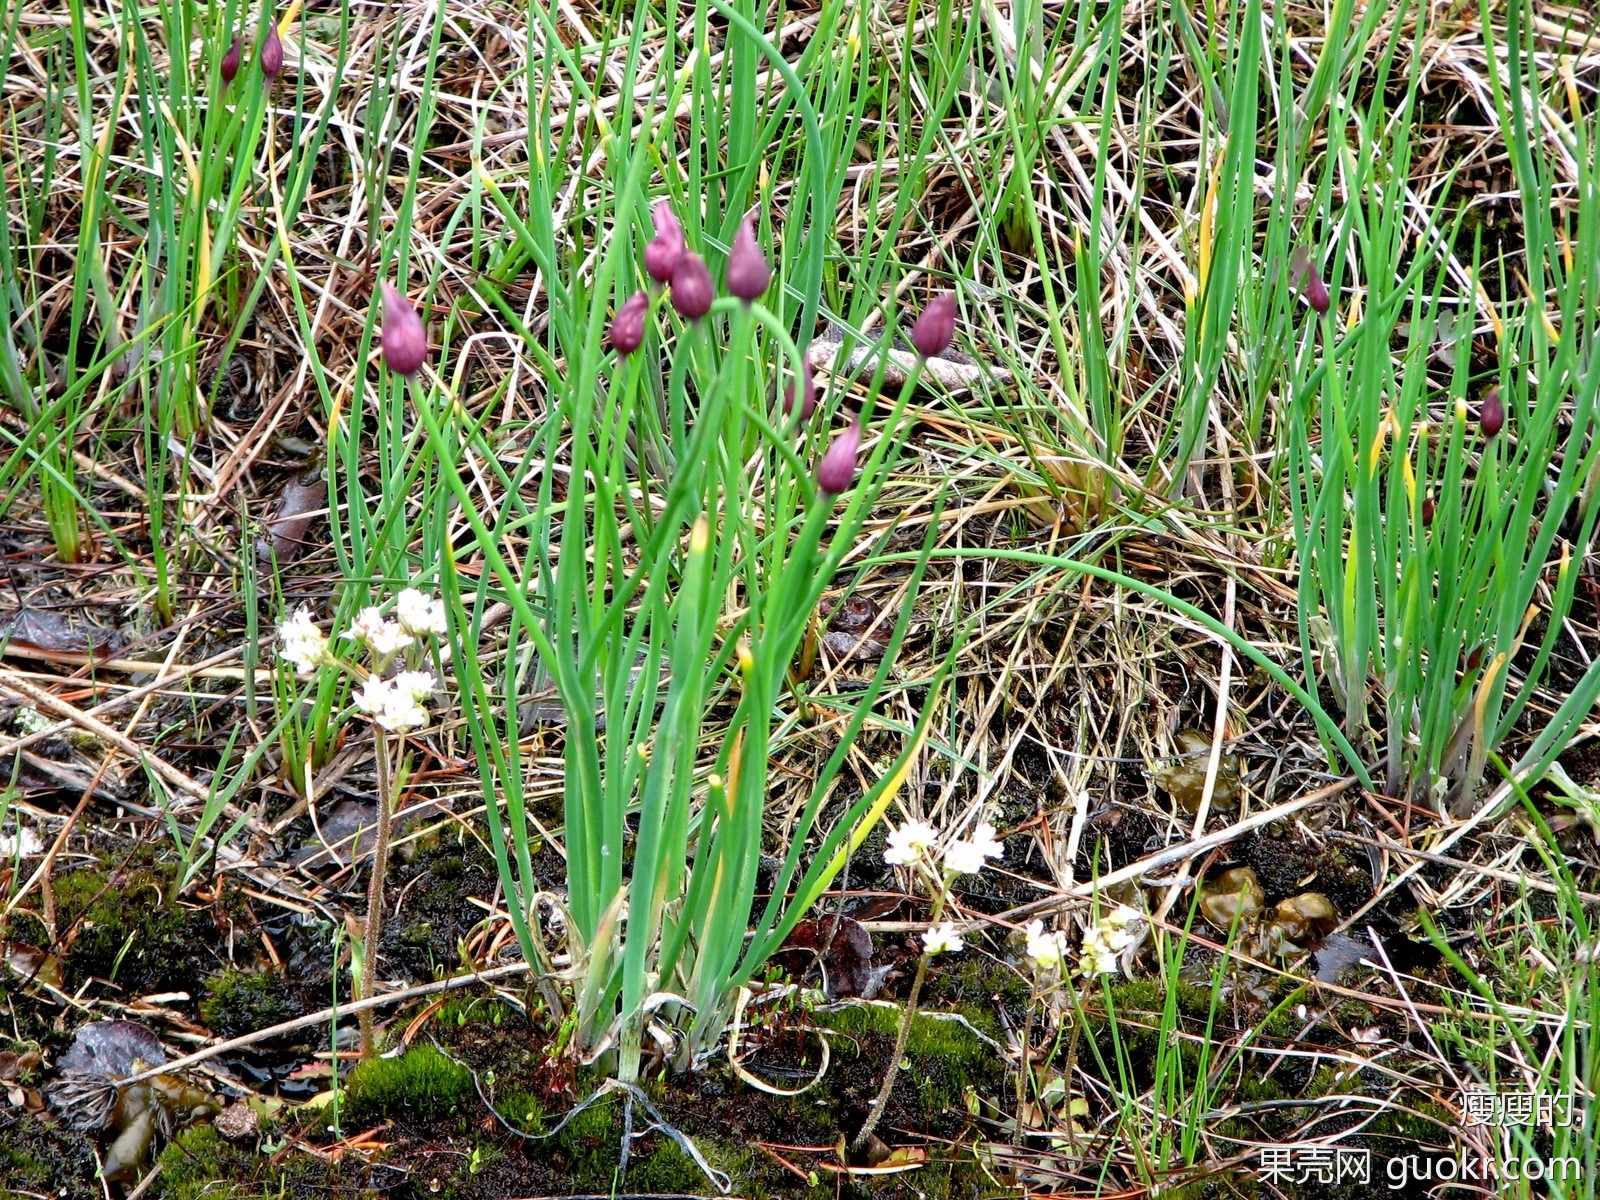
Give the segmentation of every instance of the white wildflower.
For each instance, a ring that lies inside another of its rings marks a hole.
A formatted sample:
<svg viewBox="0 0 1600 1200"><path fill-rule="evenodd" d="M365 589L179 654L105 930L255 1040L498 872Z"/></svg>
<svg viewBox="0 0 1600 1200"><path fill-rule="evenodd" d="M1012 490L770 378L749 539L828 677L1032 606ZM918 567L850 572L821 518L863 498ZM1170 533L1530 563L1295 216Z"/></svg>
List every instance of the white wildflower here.
<svg viewBox="0 0 1600 1200"><path fill-rule="evenodd" d="M310 607L302 605L278 628L281 656L295 665L297 671L308 672L325 662L327 655L327 639L314 622Z"/></svg>
<svg viewBox="0 0 1600 1200"><path fill-rule="evenodd" d="M911 865L923 859L937 841L937 831L927 822L912 820L890 832L884 854L884 861L891 865Z"/></svg>
<svg viewBox="0 0 1600 1200"><path fill-rule="evenodd" d="M353 696L352 701L356 709L369 716L375 716L382 712L390 701L394 686L391 682L373 674L367 678Z"/></svg>
<svg viewBox="0 0 1600 1200"><path fill-rule="evenodd" d="M426 700L437 687L434 675L428 671L400 671L393 681L397 690L406 695L419 704Z"/></svg>
<svg viewBox="0 0 1600 1200"><path fill-rule="evenodd" d="M955 874L973 874L983 869L985 858L999 859L1003 857L1003 847L994 837L996 830L989 823L979 823L971 840L958 840L947 848L944 855L945 870Z"/></svg>
<svg viewBox="0 0 1600 1200"><path fill-rule="evenodd" d="M958 952L964 949L964 943L961 935L953 922L946 921L931 927L921 936L926 954L935 955L945 952Z"/></svg>
<svg viewBox="0 0 1600 1200"><path fill-rule="evenodd" d="M1096 925L1086 933L1083 940L1081 970L1084 975L1113 974L1119 970L1119 960L1124 951L1135 945L1140 935L1141 914L1126 905L1119 904L1115 908L1101 916Z"/></svg>
<svg viewBox="0 0 1600 1200"><path fill-rule="evenodd" d="M355 707L368 716L380 727L390 732L404 732L427 725L430 716L413 692L404 688L396 681L386 680L370 675L352 699ZM407 672L408 676L426 674Z"/></svg>
<svg viewBox="0 0 1600 1200"><path fill-rule="evenodd" d="M399 593L396 599L395 616L402 631L414 636L443 635L447 632L445 611L443 601L435 597L430 597L416 588L406 588Z"/></svg>
<svg viewBox="0 0 1600 1200"><path fill-rule="evenodd" d="M1061 969L1067 950L1067 935L1062 931L1045 932L1042 920L1036 919L1024 927L1026 942L1026 956L1041 970Z"/></svg>
<svg viewBox="0 0 1600 1200"><path fill-rule="evenodd" d="M412 637L395 621L385 619L377 607L368 606L359 613L351 627L351 635L366 645L381 658L386 658L412 644Z"/></svg>

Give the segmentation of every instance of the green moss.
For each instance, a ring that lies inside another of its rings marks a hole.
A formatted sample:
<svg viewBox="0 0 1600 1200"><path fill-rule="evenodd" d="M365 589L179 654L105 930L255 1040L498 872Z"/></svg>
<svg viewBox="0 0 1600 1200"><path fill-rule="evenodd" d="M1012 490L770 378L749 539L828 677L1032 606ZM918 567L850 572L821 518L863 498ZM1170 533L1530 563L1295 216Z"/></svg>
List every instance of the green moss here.
<svg viewBox="0 0 1600 1200"><path fill-rule="evenodd" d="M257 1156L254 1143L235 1145L220 1137L210 1124L202 1124L180 1132L158 1159L161 1171L153 1191L164 1200L229 1200L240 1193L236 1180L249 1179L253 1174Z"/></svg>
<svg viewBox="0 0 1600 1200"><path fill-rule="evenodd" d="M180 1132L159 1158L161 1171L148 1194L151 1200L259 1200L262 1196L282 1200L300 1200L305 1197L339 1196L340 1200L383 1200L389 1189L373 1186L368 1165L357 1155L333 1164L311 1154L293 1153L283 1157L259 1154L254 1140L234 1145L219 1136L210 1124L202 1124Z"/></svg>
<svg viewBox="0 0 1600 1200"><path fill-rule="evenodd" d="M360 1063L347 1079L342 1118L356 1124L386 1119L437 1120L461 1112L473 1094L472 1072L431 1046L414 1046L399 1058L372 1058Z"/></svg>
<svg viewBox="0 0 1600 1200"><path fill-rule="evenodd" d="M205 983L205 994L199 1005L200 1016L205 1025L218 1035L229 1038L257 1031L293 1018L299 1011L290 998L287 982L276 974L230 968L208 978Z"/></svg>
<svg viewBox="0 0 1600 1200"><path fill-rule="evenodd" d="M971 1086L982 1094L994 1094L1004 1079L1004 1060L955 1016L918 1011L908 1036L904 1058L911 1063L911 1069L900 1073L907 1084L917 1089L921 1111L930 1115L962 1106L964 1091ZM899 1009L874 1006L853 1006L823 1015L821 1023L835 1033L851 1037L870 1035L893 1041L901 1015Z"/></svg>
<svg viewBox="0 0 1600 1200"><path fill-rule="evenodd" d="M49 1126L30 1115L22 1115L14 1120L0 1121L0 1200L7 1200L27 1194L35 1196L46 1195L63 1200L99 1200L103 1193L96 1178L97 1166L92 1139L61 1127Z"/></svg>
<svg viewBox="0 0 1600 1200"><path fill-rule="evenodd" d="M510 1006L497 999L485 997L475 997L463 999L453 999L444 1004L435 1016L436 1023L446 1028L455 1027L460 1028L472 1025L500 1027L514 1015Z"/></svg>
<svg viewBox="0 0 1600 1200"><path fill-rule="evenodd" d="M93 976L109 979L133 993L154 985L166 990L190 990L198 987L197 950L204 943L193 935L191 917L178 906L166 903L166 893L172 881L173 868L167 865L125 867L110 872L94 867L67 873L54 881L58 928L69 937L70 948L65 952L69 990Z"/></svg>

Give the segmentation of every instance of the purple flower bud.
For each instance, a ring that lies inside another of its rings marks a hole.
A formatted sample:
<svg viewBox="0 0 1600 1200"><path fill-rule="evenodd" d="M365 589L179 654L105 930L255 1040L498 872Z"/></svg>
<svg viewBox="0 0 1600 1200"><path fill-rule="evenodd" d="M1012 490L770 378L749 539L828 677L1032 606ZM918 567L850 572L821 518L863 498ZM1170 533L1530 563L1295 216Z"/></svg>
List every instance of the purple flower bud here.
<svg viewBox="0 0 1600 1200"><path fill-rule="evenodd" d="M1486 439L1491 439L1497 435L1503 427L1505 419L1505 410L1500 393L1500 389L1497 385L1488 394L1480 406L1479 417L1480 429Z"/></svg>
<svg viewBox="0 0 1600 1200"><path fill-rule="evenodd" d="M956 313L956 299L953 293L946 292L937 296L929 303L913 325L911 332L911 341L921 358L937 357L948 348L954 337Z"/></svg>
<svg viewBox="0 0 1600 1200"><path fill-rule="evenodd" d="M816 482L821 491L830 495L840 494L850 487L855 473L857 456L862 436L859 414L852 416L851 425L834 439L818 465L816 473Z"/></svg>
<svg viewBox="0 0 1600 1200"><path fill-rule="evenodd" d="M1421 517L1424 527L1431 527L1436 513L1436 502L1432 496L1426 496L1423 500L1421 508Z"/></svg>
<svg viewBox="0 0 1600 1200"><path fill-rule="evenodd" d="M671 275L671 302L680 315L689 320L698 320L709 312L715 298L715 286L706 264L699 254L684 249Z"/></svg>
<svg viewBox="0 0 1600 1200"><path fill-rule="evenodd" d="M669 282L686 249L684 235L668 201L663 198L654 208L652 216L656 237L647 244L645 250L645 265L648 274L659 283Z"/></svg>
<svg viewBox="0 0 1600 1200"><path fill-rule="evenodd" d="M1330 308L1331 298L1327 286L1313 265L1309 271L1302 293L1310 307L1320 315L1326 315Z"/></svg>
<svg viewBox="0 0 1600 1200"><path fill-rule="evenodd" d="M816 408L817 400L812 371L808 358L802 353L799 382L801 397L801 421L809 420ZM783 404L783 411L785 415L791 414L794 406L795 384L791 383L785 390Z"/></svg>
<svg viewBox="0 0 1600 1200"><path fill-rule="evenodd" d="M740 224L731 244L726 271L726 288L729 293L749 303L759 299L766 293L773 272L755 237L752 217L747 216Z"/></svg>
<svg viewBox="0 0 1600 1200"><path fill-rule="evenodd" d="M242 37L236 35L229 49L221 60L220 73L225 83L231 83L237 75L242 62Z"/></svg>
<svg viewBox="0 0 1600 1200"><path fill-rule="evenodd" d="M284 60L284 51L276 24L270 17L264 19L265 30L260 53L260 63L263 74L270 81L276 80L282 72Z"/></svg>
<svg viewBox="0 0 1600 1200"><path fill-rule="evenodd" d="M612 346L623 356L630 354L642 345L645 334L645 318L650 309L650 297L645 291L641 290L632 295L618 310L611 328L610 337Z"/></svg>
<svg viewBox="0 0 1600 1200"><path fill-rule="evenodd" d="M383 357L388 367L398 374L409 377L419 371L427 356L427 339L421 319L403 293L385 281L381 286L384 304L384 322L381 339Z"/></svg>
<svg viewBox="0 0 1600 1200"><path fill-rule="evenodd" d="M1291 269L1297 288L1310 307L1320 315L1324 315L1329 311L1331 300L1329 291L1309 253L1304 247L1297 247L1291 257Z"/></svg>

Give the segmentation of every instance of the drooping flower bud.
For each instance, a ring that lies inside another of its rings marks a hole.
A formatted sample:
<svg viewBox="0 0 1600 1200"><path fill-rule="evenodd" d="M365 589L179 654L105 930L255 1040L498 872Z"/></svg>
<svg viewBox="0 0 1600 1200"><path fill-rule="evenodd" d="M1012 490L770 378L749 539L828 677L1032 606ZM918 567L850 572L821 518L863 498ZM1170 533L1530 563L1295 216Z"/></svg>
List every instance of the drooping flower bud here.
<svg viewBox="0 0 1600 1200"><path fill-rule="evenodd" d="M753 226L753 217L747 216L740 224L731 244L726 271L726 285L728 293L749 303L759 299L766 293L773 272L755 237Z"/></svg>
<svg viewBox="0 0 1600 1200"><path fill-rule="evenodd" d="M913 325L911 332L911 341L921 358L937 357L948 348L954 337L956 313L956 299L953 293L946 292L937 296L929 303Z"/></svg>
<svg viewBox="0 0 1600 1200"><path fill-rule="evenodd" d="M1330 309L1331 297L1328 289L1309 253L1304 247L1299 247L1292 253L1291 266L1296 285L1309 306L1320 315L1325 315Z"/></svg>
<svg viewBox="0 0 1600 1200"><path fill-rule="evenodd" d="M715 286L706 264L698 253L684 249L671 275L671 302L680 315L689 320L698 320L709 312L715 298Z"/></svg>
<svg viewBox="0 0 1600 1200"><path fill-rule="evenodd" d="M643 343L645 332L645 318L650 308L650 297L644 290L635 293L618 309L611 328L610 337L612 346L623 356L629 355Z"/></svg>
<svg viewBox="0 0 1600 1200"><path fill-rule="evenodd" d="M1505 410L1501 396L1500 389L1497 385L1488 394L1480 406L1479 421L1481 431L1486 439L1491 439L1497 435L1504 426Z"/></svg>
<svg viewBox="0 0 1600 1200"><path fill-rule="evenodd" d="M407 377L414 375L422 366L427 356L427 340L421 318L403 294L386 281L381 284L384 306L384 323L381 338L382 354L387 365L392 371Z"/></svg>
<svg viewBox="0 0 1600 1200"><path fill-rule="evenodd" d="M270 81L276 80L282 72L284 61L284 51L276 23L269 16L263 22L265 27L260 54L260 63L263 74Z"/></svg>
<svg viewBox="0 0 1600 1200"><path fill-rule="evenodd" d="M830 495L837 495L847 490L851 485L857 465L857 457L862 435L859 415L854 415L848 428L836 437L825 453L817 468L816 479L819 490Z"/></svg>
<svg viewBox="0 0 1600 1200"><path fill-rule="evenodd" d="M809 420L816 408L817 400L811 365L808 358L802 354L799 382L801 398L801 420ZM784 390L783 411L785 415L791 414L794 406L796 385L792 383Z"/></svg>
<svg viewBox="0 0 1600 1200"><path fill-rule="evenodd" d="M225 83L231 83L237 75L242 62L242 36L235 36L229 49L222 58L220 66L220 73Z"/></svg>
<svg viewBox="0 0 1600 1200"><path fill-rule="evenodd" d="M684 235L668 200L663 199L657 203L652 213L652 220L657 236L647 244L645 250L645 266L648 274L658 282L663 283L670 281L679 262L686 250Z"/></svg>

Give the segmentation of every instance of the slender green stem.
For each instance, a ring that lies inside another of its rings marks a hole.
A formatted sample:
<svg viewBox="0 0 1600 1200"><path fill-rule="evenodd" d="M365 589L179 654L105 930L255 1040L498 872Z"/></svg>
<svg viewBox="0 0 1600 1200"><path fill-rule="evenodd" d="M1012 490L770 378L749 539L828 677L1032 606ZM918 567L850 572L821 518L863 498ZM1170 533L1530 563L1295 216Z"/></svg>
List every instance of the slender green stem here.
<svg viewBox="0 0 1600 1200"><path fill-rule="evenodd" d="M391 826L395 799L391 794L391 772L387 735L381 727L374 725L377 771L377 812L373 863L369 884L368 909L364 934L364 961L359 983L358 1000L368 1000L373 995L383 918L384 892L390 845ZM359 1014L363 1058L372 1058L375 1054L372 1011L368 1009Z"/></svg>

